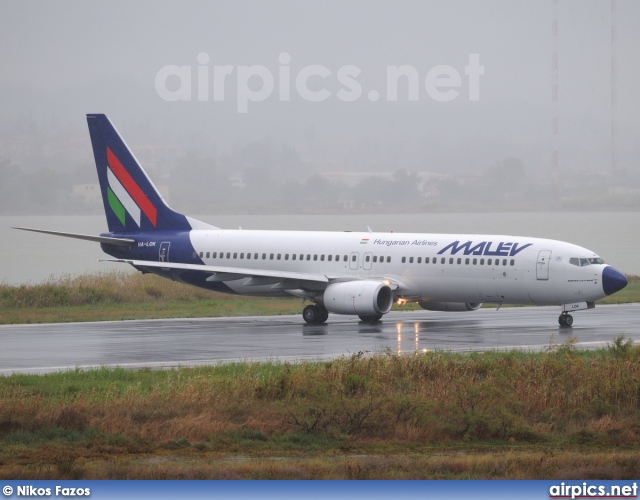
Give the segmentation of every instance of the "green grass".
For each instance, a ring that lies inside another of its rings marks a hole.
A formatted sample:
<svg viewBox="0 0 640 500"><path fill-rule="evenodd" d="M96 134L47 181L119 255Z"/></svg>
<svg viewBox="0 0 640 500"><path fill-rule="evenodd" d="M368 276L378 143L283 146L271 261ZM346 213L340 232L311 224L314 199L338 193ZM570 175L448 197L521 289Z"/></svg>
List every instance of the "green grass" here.
<svg viewBox="0 0 640 500"><path fill-rule="evenodd" d="M293 298L279 298L241 297L207 291L151 275L112 272L48 280L44 283L18 286L0 285L0 324L90 321L187 317L216 317L231 316L292 314L301 312L302 300Z"/></svg>
<svg viewBox="0 0 640 500"><path fill-rule="evenodd" d="M622 290L597 302L599 304L611 304L634 303L640 302L640 276L627 275L627 278L629 282L627 286Z"/></svg>
<svg viewBox="0 0 640 500"><path fill-rule="evenodd" d="M112 272L84 276L53 279L41 284L14 286L0 285L0 324L92 321L163 318L183 318L299 314L303 307L302 300L294 298L272 298L242 297L211 292L151 275ZM640 302L640 277L630 276L628 286L623 290L598 302L600 304L614 304ZM394 306L394 310L421 310L416 304L407 304L402 307Z"/></svg>
<svg viewBox="0 0 640 500"><path fill-rule="evenodd" d="M517 351L464 354L436 352L403 356L388 353L369 357L359 354L332 361L294 364L276 362L244 363L168 370L80 369L44 375L16 375L0 378L0 479L247 478L513 478L588 478L611 479L636 478L640 470L640 349L621 337L602 350L578 351L572 342L550 346L543 354Z"/></svg>

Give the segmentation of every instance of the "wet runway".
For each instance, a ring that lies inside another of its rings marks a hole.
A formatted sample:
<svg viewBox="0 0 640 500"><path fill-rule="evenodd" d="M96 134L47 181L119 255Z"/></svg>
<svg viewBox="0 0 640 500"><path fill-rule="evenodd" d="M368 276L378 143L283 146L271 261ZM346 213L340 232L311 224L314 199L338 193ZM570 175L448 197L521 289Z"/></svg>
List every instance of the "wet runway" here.
<svg viewBox="0 0 640 500"><path fill-rule="evenodd" d="M238 360L256 360L275 359L291 361L310 359L326 359L360 352L379 352L387 350L404 353L427 350L473 351L516 348L539 351L552 343L562 343L572 336L576 337L579 346L587 348L605 345L621 334L640 343L640 303L614 306L599 306L595 309L575 313L573 328L558 328L557 320L560 310L556 307L486 309L465 313L442 313L425 311L388 313L378 324L365 324L352 317L331 315L327 324L318 326L304 324L301 316L249 317L229 318L149 320L87 323L0 326L0 374L23 373L43 373L79 367L120 366L129 368L191 366Z"/></svg>

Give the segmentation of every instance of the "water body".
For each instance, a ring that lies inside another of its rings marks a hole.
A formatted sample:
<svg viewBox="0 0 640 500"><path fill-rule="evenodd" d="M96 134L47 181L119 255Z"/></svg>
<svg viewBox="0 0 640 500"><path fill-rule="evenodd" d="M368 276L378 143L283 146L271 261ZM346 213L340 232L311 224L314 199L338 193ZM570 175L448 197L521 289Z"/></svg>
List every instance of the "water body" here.
<svg viewBox="0 0 640 500"><path fill-rule="evenodd" d="M488 213L372 215L287 215L195 216L199 219L219 227L233 229L249 229L366 231L368 224L374 231L385 232L455 233L516 235L556 239L573 243L587 248L597 253L608 262L624 273L640 275L640 260L637 256L640 245L640 212L596 213ZM106 219L102 216L0 216L0 283L18 284L42 282L50 278L114 270L130 270L129 266L111 263L98 263L99 258L108 258L96 243L13 230L11 226L20 226L92 234L98 234L106 230Z"/></svg>

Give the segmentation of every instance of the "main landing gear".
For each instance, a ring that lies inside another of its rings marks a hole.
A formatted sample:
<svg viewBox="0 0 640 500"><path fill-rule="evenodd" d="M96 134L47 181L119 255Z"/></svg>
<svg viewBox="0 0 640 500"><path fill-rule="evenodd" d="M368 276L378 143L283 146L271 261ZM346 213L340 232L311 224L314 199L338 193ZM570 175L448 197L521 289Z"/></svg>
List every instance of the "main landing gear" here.
<svg viewBox="0 0 640 500"><path fill-rule="evenodd" d="M382 317L382 315L374 314L370 315L359 315L359 319L363 322L368 323L376 323L380 321Z"/></svg>
<svg viewBox="0 0 640 500"><path fill-rule="evenodd" d="M326 322L328 318L329 313L324 307L316 305L307 305L304 309L302 314L303 318L307 323L312 324L322 324Z"/></svg>
<svg viewBox="0 0 640 500"><path fill-rule="evenodd" d="M558 321L560 326L563 327L571 327L573 323L573 317L569 314L566 312L564 312L559 316Z"/></svg>

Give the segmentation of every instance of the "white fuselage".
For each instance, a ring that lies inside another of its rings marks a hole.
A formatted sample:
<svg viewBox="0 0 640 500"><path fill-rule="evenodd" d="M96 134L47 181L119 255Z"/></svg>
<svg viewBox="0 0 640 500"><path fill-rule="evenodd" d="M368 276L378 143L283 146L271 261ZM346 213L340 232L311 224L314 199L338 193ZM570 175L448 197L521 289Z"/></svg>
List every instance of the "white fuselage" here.
<svg viewBox="0 0 640 500"><path fill-rule="evenodd" d="M513 304L559 305L569 303L594 301L605 296L602 286L602 271L605 265L596 254L579 246L555 240L499 235L473 235L393 233L229 230L194 230L190 232L191 243L205 265L278 270L276 271L321 274L335 280L348 277L362 279L387 279L397 284L396 297L409 300L444 302L483 302ZM235 292L250 295L285 295L284 291L271 283L246 285L247 279L235 279L224 283Z"/></svg>

